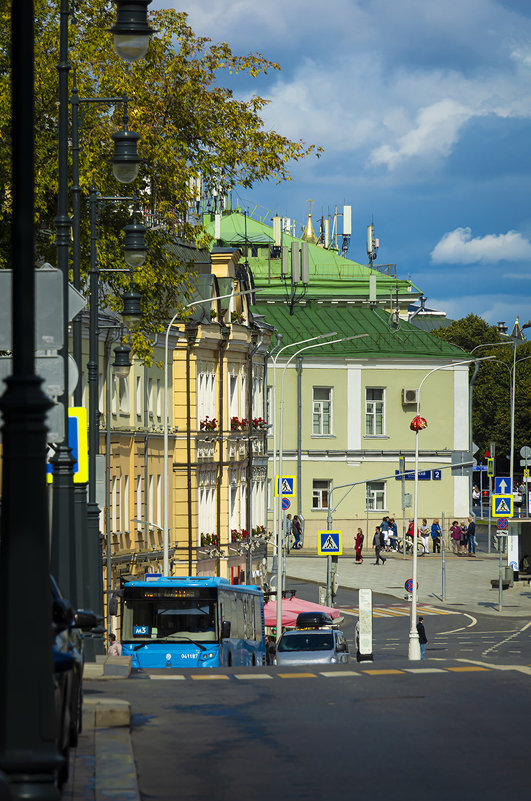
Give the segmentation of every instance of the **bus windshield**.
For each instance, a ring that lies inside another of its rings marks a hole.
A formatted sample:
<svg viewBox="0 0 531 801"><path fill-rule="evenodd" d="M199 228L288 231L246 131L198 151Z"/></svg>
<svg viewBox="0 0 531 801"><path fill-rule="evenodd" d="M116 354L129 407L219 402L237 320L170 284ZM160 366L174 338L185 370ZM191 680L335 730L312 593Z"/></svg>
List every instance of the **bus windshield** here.
<svg viewBox="0 0 531 801"><path fill-rule="evenodd" d="M123 631L123 641L149 639L178 641L181 637L184 642L188 641L205 642L213 642L218 640L216 605L215 601L189 598L147 599L126 599L124 606Z"/></svg>

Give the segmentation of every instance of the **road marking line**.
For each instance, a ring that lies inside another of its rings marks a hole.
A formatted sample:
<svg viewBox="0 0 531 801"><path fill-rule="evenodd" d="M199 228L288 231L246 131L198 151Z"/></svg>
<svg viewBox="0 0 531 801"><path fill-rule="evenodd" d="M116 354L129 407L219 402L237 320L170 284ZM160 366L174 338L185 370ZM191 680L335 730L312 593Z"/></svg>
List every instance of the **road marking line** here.
<svg viewBox="0 0 531 801"><path fill-rule="evenodd" d="M183 675L170 675L166 676L162 675L150 675L148 678L152 680L185 680L186 677Z"/></svg>
<svg viewBox="0 0 531 801"><path fill-rule="evenodd" d="M363 673L370 675L386 675L403 674L403 670L393 669L376 669L372 670L363 670Z"/></svg>
<svg viewBox="0 0 531 801"><path fill-rule="evenodd" d="M522 628L515 632L505 639L482 652L482 656L485 656L495 649L500 647L514 638L518 636L526 630L531 626L531 622L529 622L522 627Z"/></svg>
<svg viewBox="0 0 531 801"><path fill-rule="evenodd" d="M418 668L414 669L403 669L407 672L415 674L432 673L445 673L446 671L440 668Z"/></svg>
<svg viewBox="0 0 531 801"><path fill-rule="evenodd" d="M352 676L356 677L360 677L361 673L353 671L323 671L319 674L325 677L332 678L347 676L352 677Z"/></svg>
<svg viewBox="0 0 531 801"><path fill-rule="evenodd" d="M310 673L278 673L277 675L282 678L307 678L312 677L316 678L318 674Z"/></svg>
<svg viewBox="0 0 531 801"><path fill-rule="evenodd" d="M224 674L204 675L192 675L191 678L195 680L229 680L229 676Z"/></svg>
<svg viewBox="0 0 531 801"><path fill-rule="evenodd" d="M464 627L454 630L439 633L438 637L439 636L456 633L460 631L463 631L477 624L477 619L470 615L466 613L458 613L463 615L469 618L472 622L468 626Z"/></svg>
<svg viewBox="0 0 531 801"><path fill-rule="evenodd" d="M455 672L468 672L487 671L488 668L477 666L471 667L473 666L466 666L468 667L462 666L464 667L448 667L447 670Z"/></svg>
<svg viewBox="0 0 531 801"><path fill-rule="evenodd" d="M254 674L253 672L249 674L234 674L235 678L244 680L263 679L271 679L274 677L269 674L258 673Z"/></svg>

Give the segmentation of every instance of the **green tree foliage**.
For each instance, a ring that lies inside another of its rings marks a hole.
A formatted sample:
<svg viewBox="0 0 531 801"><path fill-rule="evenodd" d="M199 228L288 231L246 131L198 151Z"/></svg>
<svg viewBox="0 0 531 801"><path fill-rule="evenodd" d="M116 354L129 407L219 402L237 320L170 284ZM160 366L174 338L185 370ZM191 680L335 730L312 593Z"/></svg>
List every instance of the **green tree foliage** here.
<svg viewBox="0 0 531 801"><path fill-rule="evenodd" d="M207 241L198 216L193 214L193 192L190 179L201 173L204 187L224 193L237 184L248 188L265 179L289 180L288 163L322 150L301 141L293 142L274 131L265 131L260 114L267 101L255 95L246 101L235 98L231 90L222 87L223 75L243 73L253 77L280 67L259 54L235 55L228 45L195 35L187 23L186 14L167 9L151 13L149 22L156 31L145 58L129 66L115 54L109 29L115 20L115 6L107 0L75 0L75 18L70 25L69 61L75 72L80 98L129 96L129 129L142 135L138 151L143 160L138 180L126 187L114 181L110 161L112 153L111 133L122 129L123 105L84 104L80 167L83 196L86 200L94 172L97 189L105 196L127 196L135 191L140 197L140 207L158 224L150 227L148 261L135 278L135 288L144 295L145 332L159 331L186 290L187 265L177 263L165 251L168 233L203 245ZM36 30L35 78L35 154L37 243L38 255L54 264L54 225L57 191L57 70L59 38L59 1L35 0ZM0 243L0 266L9 266L10 178L9 3L0 7ZM126 203L103 206L100 221L99 268L122 266L122 228L131 218L131 207ZM82 202L82 273L86 280L89 250L88 207ZM106 282L111 304L117 303L116 295L128 281L118 274Z"/></svg>
<svg viewBox="0 0 531 801"><path fill-rule="evenodd" d="M479 446L477 457L482 459L491 441L496 442L496 456L502 461L498 469L506 469L504 458L510 454L511 373L513 365L513 350L512 339L500 335L496 326L490 326L478 316L472 314L454 322L449 326L432 332L435 336L458 345L469 353L480 345L486 345L475 350L474 355L496 357L492 362L481 362L473 386L473 405L472 418L474 442ZM531 343L522 342L517 344L516 353L515 412L515 475L521 473L519 451L522 446L531 444ZM474 375L475 370L472 365L469 374Z"/></svg>

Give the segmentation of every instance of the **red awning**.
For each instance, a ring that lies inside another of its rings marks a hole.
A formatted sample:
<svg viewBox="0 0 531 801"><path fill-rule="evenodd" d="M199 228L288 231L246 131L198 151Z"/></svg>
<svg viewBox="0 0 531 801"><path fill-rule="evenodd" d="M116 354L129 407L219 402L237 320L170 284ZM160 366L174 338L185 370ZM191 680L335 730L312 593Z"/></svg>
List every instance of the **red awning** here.
<svg viewBox="0 0 531 801"><path fill-rule="evenodd" d="M341 613L337 609L325 606L293 597L292 599L282 599L282 626L289 627L295 627L297 616L302 612L318 611L327 613L334 619L339 617ZM265 625L269 627L275 627L277 622L276 620L277 606L276 601L272 600L264 604Z"/></svg>

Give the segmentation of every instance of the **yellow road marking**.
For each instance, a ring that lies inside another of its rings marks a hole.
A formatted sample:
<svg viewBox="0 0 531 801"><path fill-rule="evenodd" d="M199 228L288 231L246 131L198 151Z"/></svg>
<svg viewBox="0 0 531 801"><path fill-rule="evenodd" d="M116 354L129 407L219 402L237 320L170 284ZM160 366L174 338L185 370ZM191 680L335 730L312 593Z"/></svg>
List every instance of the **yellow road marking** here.
<svg viewBox="0 0 531 801"><path fill-rule="evenodd" d="M486 671L489 669L484 667L474 666L475 667L469 666L464 667L449 667L445 669L455 672L469 672Z"/></svg>
<svg viewBox="0 0 531 801"><path fill-rule="evenodd" d="M363 672L370 675L386 675L399 674L403 674L403 670L391 669L376 669L374 670L364 670Z"/></svg>
<svg viewBox="0 0 531 801"><path fill-rule="evenodd" d="M278 673L277 675L282 678L302 678L317 677L317 675L312 673Z"/></svg>

